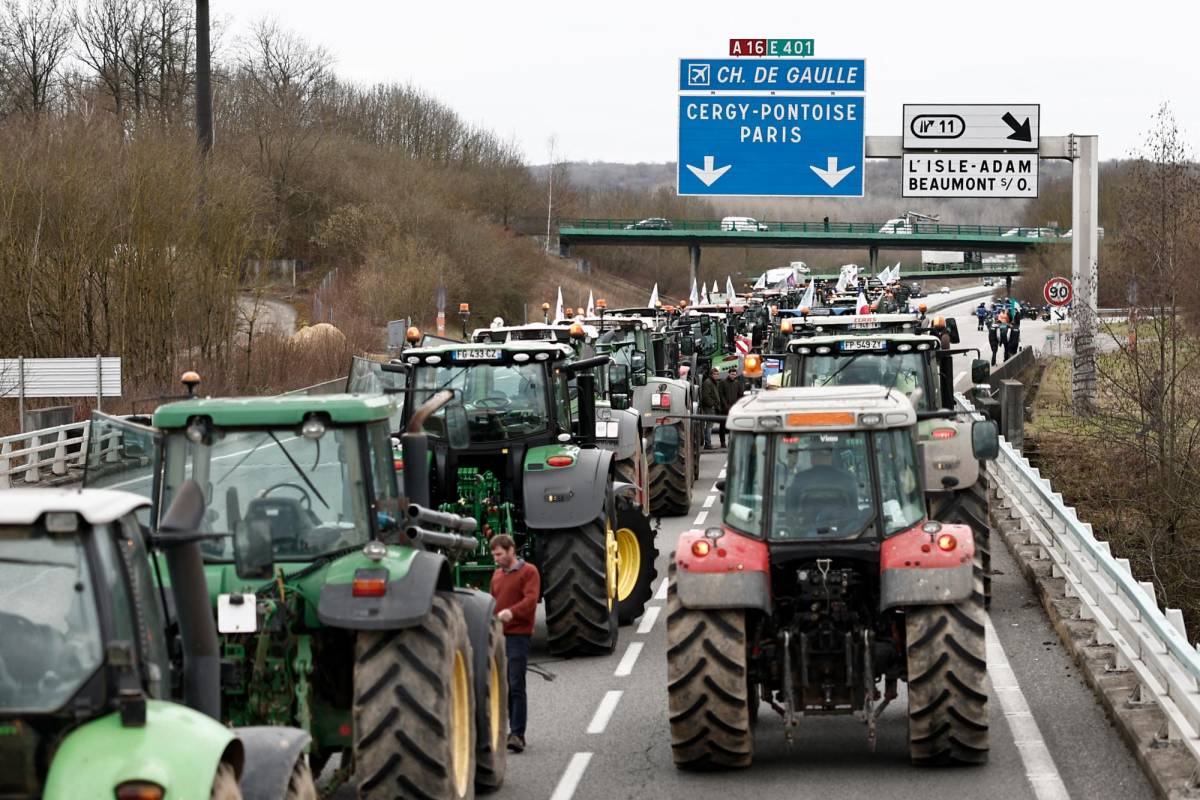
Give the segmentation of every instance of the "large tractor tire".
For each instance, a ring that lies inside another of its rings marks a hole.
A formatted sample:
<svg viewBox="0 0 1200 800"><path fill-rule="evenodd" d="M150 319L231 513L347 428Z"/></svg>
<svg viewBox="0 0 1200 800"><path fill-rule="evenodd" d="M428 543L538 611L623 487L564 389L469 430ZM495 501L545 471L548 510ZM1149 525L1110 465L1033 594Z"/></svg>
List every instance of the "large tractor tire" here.
<svg viewBox="0 0 1200 800"><path fill-rule="evenodd" d="M492 792L500 788L504 781L506 770L508 723L508 689L506 649L502 623L494 619L489 632L489 653L487 674L476 678L476 728L477 732L475 786L478 793Z"/></svg>
<svg viewBox="0 0 1200 800"><path fill-rule="evenodd" d="M753 756L753 737L747 669L745 612L739 610L689 609L681 604L676 587L674 558L672 553L667 608L667 671L672 755L676 767L682 769L736 768L749 766Z"/></svg>
<svg viewBox="0 0 1200 800"><path fill-rule="evenodd" d="M317 791L313 772L307 759L302 756L294 766L283 800L317 800L319 795Z"/></svg>
<svg viewBox="0 0 1200 800"><path fill-rule="evenodd" d="M458 800L474 797L476 738L472 654L462 609L448 596L438 593L426 618L416 627L387 631L361 631L357 637L354 671L354 758L358 797L367 800L398 800L402 798L451 798Z"/></svg>
<svg viewBox="0 0 1200 800"><path fill-rule="evenodd" d="M238 781L234 765L222 762L216 772L210 794L210 800L242 800L243 796Z"/></svg>
<svg viewBox="0 0 1200 800"><path fill-rule="evenodd" d="M953 492L941 492L932 495L930 517L940 522L968 525L972 530L975 547L975 569L981 581L980 591L984 608L990 608L992 579L988 483L982 468L975 484L968 488Z"/></svg>
<svg viewBox="0 0 1200 800"><path fill-rule="evenodd" d="M617 646L619 606L617 596L618 572L615 536L607 530L603 520L598 519L577 529L565 529L541 533L543 595L546 607L547 644L551 654L569 656L610 654Z"/></svg>
<svg viewBox="0 0 1200 800"><path fill-rule="evenodd" d="M986 764L989 748L984 610L977 596L956 605L910 607L906 613L909 732L910 759L916 764Z"/></svg>
<svg viewBox="0 0 1200 800"><path fill-rule="evenodd" d="M655 534L647 517L634 508L618 511L615 534L618 557L618 619L620 625L629 625L641 616L653 593L653 583L657 575L656 563L658 552L655 542Z"/></svg>
<svg viewBox="0 0 1200 800"><path fill-rule="evenodd" d="M675 460L668 464L650 463L650 498L651 514L656 517L686 515L690 509L690 499L692 479L689 457L696 457L683 431L681 431L680 446Z"/></svg>

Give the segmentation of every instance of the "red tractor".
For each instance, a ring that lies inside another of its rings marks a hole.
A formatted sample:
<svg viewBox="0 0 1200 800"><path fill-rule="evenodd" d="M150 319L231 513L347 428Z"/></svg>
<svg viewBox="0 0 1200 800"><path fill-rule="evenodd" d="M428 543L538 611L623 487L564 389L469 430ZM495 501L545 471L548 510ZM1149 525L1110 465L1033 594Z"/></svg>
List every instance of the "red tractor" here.
<svg viewBox="0 0 1200 800"><path fill-rule="evenodd" d="M783 389L746 396L730 410L727 422L731 437L721 524L681 534L672 562L668 602L668 689L673 758L679 768L745 767L753 759L754 725L763 702L782 715L788 731L804 716L852 714L864 721L873 747L877 722L903 680L907 685L910 757L914 763L984 763L989 754L984 619L981 579L973 567L975 549L970 527L928 520L923 495L923 467L916 432L918 419L947 412L917 412L901 392L876 386ZM994 423L980 421L971 430L975 457L994 458L999 444Z"/></svg>

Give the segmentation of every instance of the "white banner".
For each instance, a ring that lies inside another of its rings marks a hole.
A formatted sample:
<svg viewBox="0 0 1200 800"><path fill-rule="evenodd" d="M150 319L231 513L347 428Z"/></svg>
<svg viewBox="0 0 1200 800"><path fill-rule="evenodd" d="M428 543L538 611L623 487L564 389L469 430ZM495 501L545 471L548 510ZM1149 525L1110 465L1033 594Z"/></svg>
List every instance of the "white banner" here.
<svg viewBox="0 0 1200 800"><path fill-rule="evenodd" d="M118 396L122 395L121 380L121 359L117 357L85 357L81 358L50 358L0 359L0 396L14 398L20 396L23 383L25 397L57 397Z"/></svg>

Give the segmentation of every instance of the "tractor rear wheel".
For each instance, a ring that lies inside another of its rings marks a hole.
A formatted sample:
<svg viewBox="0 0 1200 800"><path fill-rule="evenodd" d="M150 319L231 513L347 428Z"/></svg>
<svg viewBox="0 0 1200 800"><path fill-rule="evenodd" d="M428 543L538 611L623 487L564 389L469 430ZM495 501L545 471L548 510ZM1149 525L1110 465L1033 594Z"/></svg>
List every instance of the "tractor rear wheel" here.
<svg viewBox="0 0 1200 800"><path fill-rule="evenodd" d="M506 772L508 721L508 709L507 694L508 690L506 649L502 623L494 619L489 632L489 653L487 674L481 677L476 675L476 699L477 703L476 724L477 735L475 785L479 793L495 791L503 784ZM480 687L484 687L484 694L480 694Z"/></svg>
<svg viewBox="0 0 1200 800"><path fill-rule="evenodd" d="M753 755L753 738L747 668L745 615L741 610L688 609L681 604L676 587L674 557L672 553L667 606L669 720L674 764L681 769L703 769L745 767L751 763Z"/></svg>
<svg viewBox="0 0 1200 800"><path fill-rule="evenodd" d="M689 457L695 457L691 446L681 430L680 445L675 460L668 464L650 463L650 498L651 514L656 517L686 515L690 510L691 476L692 466L689 462Z"/></svg>
<svg viewBox="0 0 1200 800"><path fill-rule="evenodd" d="M987 762L989 743L986 680L985 613L977 595L955 605L911 607L906 612L909 732L910 759L917 764L981 764ZM977 590L981 580L976 576Z"/></svg>
<svg viewBox="0 0 1200 800"><path fill-rule="evenodd" d="M216 772L210 794L210 800L242 800L243 796L238 781L234 765L222 761Z"/></svg>
<svg viewBox="0 0 1200 800"><path fill-rule="evenodd" d="M547 645L551 653L557 655L603 655L611 653L616 647L618 635L618 573L616 540L603 520L599 519L576 529L563 529L539 534L542 543L542 583L546 609Z"/></svg>
<svg viewBox="0 0 1200 800"><path fill-rule="evenodd" d="M302 755L294 765L283 800L317 800L318 796L313 772L307 759Z"/></svg>
<svg viewBox="0 0 1200 800"><path fill-rule="evenodd" d="M630 624L643 614L646 604L652 597L654 580L657 576L656 563L658 551L655 545L655 533L645 515L633 508L618 511L615 535L618 555L618 595L619 623L624 626Z"/></svg>
<svg viewBox="0 0 1200 800"><path fill-rule="evenodd" d="M989 501L987 478L981 467L979 479L971 487L950 493L938 493L933 496L930 517L942 523L967 524L972 530L975 548L975 570L980 579L979 589L984 607L991 607L991 567Z"/></svg>
<svg viewBox="0 0 1200 800"><path fill-rule="evenodd" d="M465 799L474 797L476 738L471 648L462 609L448 596L437 593L430 612L419 625L399 630L358 632L354 668L354 759L358 796L370 800L420 797Z"/></svg>

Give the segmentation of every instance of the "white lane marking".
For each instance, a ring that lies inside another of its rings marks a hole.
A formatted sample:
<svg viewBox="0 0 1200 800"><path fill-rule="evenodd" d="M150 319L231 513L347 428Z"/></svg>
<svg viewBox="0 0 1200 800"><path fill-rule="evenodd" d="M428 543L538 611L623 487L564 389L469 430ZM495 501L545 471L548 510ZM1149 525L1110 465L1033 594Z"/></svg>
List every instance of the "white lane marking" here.
<svg viewBox="0 0 1200 800"><path fill-rule="evenodd" d="M578 752L573 755L549 800L571 800L593 755L591 752Z"/></svg>
<svg viewBox="0 0 1200 800"><path fill-rule="evenodd" d="M955 376L954 383L957 386L959 382L967 373L966 371L962 371Z"/></svg>
<svg viewBox="0 0 1200 800"><path fill-rule="evenodd" d="M603 734L623 694L623 690L609 690L603 697L587 729L587 734Z"/></svg>
<svg viewBox="0 0 1200 800"><path fill-rule="evenodd" d="M1011 667L990 619L985 617L986 645L988 671L994 694L1012 734L1035 796L1039 800L1069 800L1069 795Z"/></svg>
<svg viewBox="0 0 1200 800"><path fill-rule="evenodd" d="M628 646L614 673L614 677L625 677L630 675L642 650L643 646L643 642L631 642Z"/></svg>
<svg viewBox="0 0 1200 800"><path fill-rule="evenodd" d="M694 520L693 524L697 526L703 525L706 520L709 512L705 510L698 513L698 514Z"/></svg>
<svg viewBox="0 0 1200 800"><path fill-rule="evenodd" d="M650 633L658 618L661 608L660 606L648 606L645 611L642 617L636 632L640 635L644 635Z"/></svg>
<svg viewBox="0 0 1200 800"><path fill-rule="evenodd" d="M711 507L716 499L716 496L713 494L709 494L705 499L703 503L703 508L706 509L711 508Z"/></svg>
<svg viewBox="0 0 1200 800"><path fill-rule="evenodd" d="M657 591L654 596L654 600L665 600L667 596L668 586L668 578L664 577L661 581Z"/></svg>
<svg viewBox="0 0 1200 800"><path fill-rule="evenodd" d="M722 468L718 475L718 479L722 479L726 477L726 469Z"/></svg>

